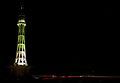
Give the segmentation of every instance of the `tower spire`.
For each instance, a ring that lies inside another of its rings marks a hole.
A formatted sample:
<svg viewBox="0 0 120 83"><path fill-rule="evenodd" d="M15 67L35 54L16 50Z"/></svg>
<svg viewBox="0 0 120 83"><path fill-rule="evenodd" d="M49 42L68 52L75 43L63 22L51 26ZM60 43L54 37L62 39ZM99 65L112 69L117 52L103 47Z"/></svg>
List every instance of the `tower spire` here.
<svg viewBox="0 0 120 83"><path fill-rule="evenodd" d="M19 0L18 11L19 11L18 15L21 16L25 15L24 10L24 0Z"/></svg>
<svg viewBox="0 0 120 83"><path fill-rule="evenodd" d="M21 10L23 10L23 5L21 5Z"/></svg>

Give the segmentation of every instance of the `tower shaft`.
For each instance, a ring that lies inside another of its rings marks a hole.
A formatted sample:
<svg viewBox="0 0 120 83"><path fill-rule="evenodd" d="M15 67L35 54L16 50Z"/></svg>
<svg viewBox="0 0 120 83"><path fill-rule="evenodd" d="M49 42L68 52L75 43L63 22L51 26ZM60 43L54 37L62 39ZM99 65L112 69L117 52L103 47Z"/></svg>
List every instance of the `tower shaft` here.
<svg viewBox="0 0 120 83"><path fill-rule="evenodd" d="M27 65L26 54L25 41L25 26L26 28L25 18L23 17L19 19L17 24L18 28L18 35L17 48L15 62L15 64L19 65L23 65L27 66L28 64Z"/></svg>

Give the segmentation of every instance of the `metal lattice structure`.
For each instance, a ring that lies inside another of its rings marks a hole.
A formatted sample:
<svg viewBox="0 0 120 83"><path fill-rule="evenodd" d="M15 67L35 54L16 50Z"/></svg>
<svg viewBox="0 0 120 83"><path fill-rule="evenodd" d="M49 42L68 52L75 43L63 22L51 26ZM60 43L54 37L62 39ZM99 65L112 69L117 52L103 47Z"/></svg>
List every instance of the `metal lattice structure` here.
<svg viewBox="0 0 120 83"><path fill-rule="evenodd" d="M22 65L27 66L28 64L27 65L26 54L25 41L25 26L26 28L25 16L23 15L22 14L19 18L17 25L18 27L18 35L17 48L16 54L15 63L13 64L18 65Z"/></svg>

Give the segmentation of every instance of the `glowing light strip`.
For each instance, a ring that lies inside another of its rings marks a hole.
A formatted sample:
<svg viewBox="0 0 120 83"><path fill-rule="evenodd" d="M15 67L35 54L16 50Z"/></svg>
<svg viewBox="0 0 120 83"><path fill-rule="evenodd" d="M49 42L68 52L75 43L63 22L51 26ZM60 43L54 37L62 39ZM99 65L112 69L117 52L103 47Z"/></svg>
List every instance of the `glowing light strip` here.
<svg viewBox="0 0 120 83"><path fill-rule="evenodd" d="M72 78L82 78L80 79L84 78L88 79L90 78L93 79L91 78L96 79L120 79L120 76L102 76L88 75L71 75L73 76L67 75L69 76L65 75L64 76L50 75L39 75L35 76L37 75L32 76L36 79L37 78L38 79L42 78L44 80L59 79L64 79L69 78L67 79Z"/></svg>

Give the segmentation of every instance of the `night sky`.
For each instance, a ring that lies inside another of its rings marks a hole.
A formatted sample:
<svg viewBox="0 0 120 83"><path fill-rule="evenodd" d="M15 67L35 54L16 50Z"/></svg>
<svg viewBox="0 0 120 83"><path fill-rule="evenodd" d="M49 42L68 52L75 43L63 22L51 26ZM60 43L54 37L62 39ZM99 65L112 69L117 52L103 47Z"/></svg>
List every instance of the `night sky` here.
<svg viewBox="0 0 120 83"><path fill-rule="evenodd" d="M115 24L113 21L113 8L109 7L109 6L104 8L90 7L90 5L85 6L79 4L75 4L71 2L43 2L39 1L29 0L29 2L25 1L25 11L27 27L26 28L26 46L27 54L26 52L28 64L31 66L34 71L34 73L49 73L53 72L60 73L65 73L80 74L84 72L88 74L90 73L95 74L113 75L120 74L119 69L119 65L120 61L118 57L119 57L118 41L119 39L117 30L114 30ZM8 3L4 2L0 4L5 4L0 8L1 12L0 14L1 22L1 28L0 26L1 31L0 35L1 35L0 41L1 45L0 50L1 51L0 58L0 66L2 67L1 71L6 67L14 63L14 60L16 55L17 33L17 24L16 26L17 21L18 11L19 5L17 1L13 1L13 2L8 1ZM112 17L108 17L104 16L105 12L111 16Z"/></svg>
<svg viewBox="0 0 120 83"><path fill-rule="evenodd" d="M112 16L112 8L104 8L104 15L107 16Z"/></svg>

